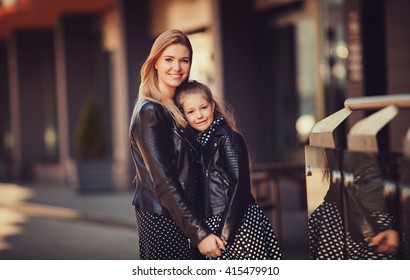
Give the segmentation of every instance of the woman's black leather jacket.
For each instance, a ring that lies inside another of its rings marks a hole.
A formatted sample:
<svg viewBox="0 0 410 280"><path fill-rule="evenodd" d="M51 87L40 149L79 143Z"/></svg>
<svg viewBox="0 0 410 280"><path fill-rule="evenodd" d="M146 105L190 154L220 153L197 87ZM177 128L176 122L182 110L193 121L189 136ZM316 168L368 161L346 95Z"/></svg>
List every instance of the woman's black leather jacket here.
<svg viewBox="0 0 410 280"><path fill-rule="evenodd" d="M194 246L210 232L194 205L198 205L198 185L196 176L197 162L197 151L186 137L186 133L192 132L188 129L178 129L168 111L161 105L147 100L141 106L132 124L130 136L131 152L136 171L135 184L135 191L132 203L138 209L149 212L162 214L171 218L181 229L190 240Z"/></svg>
<svg viewBox="0 0 410 280"><path fill-rule="evenodd" d="M206 218L222 213L222 220L216 234L228 242L231 242L247 210L249 205L254 199L251 193L251 188L248 153L244 139L241 135L229 129L225 123L222 123L213 133L211 137L203 148L202 156L203 158L202 162L204 166L204 185L202 202Z"/></svg>

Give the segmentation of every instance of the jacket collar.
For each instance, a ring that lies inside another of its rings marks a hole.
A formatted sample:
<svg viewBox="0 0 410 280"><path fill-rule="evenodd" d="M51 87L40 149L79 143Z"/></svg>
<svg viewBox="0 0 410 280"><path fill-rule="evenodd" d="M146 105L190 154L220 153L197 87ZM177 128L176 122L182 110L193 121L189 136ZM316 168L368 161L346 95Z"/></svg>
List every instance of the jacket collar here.
<svg viewBox="0 0 410 280"><path fill-rule="evenodd" d="M224 120L215 130L212 135L215 136L219 136L217 137L224 135L225 135L230 132L230 130L228 126Z"/></svg>
<svg viewBox="0 0 410 280"><path fill-rule="evenodd" d="M173 121L173 125L172 129L174 132L176 134L187 142L191 147L194 151L198 153L198 148L196 143L195 136L191 129L188 127L184 128L180 127Z"/></svg>
<svg viewBox="0 0 410 280"><path fill-rule="evenodd" d="M209 127L204 131L199 132L196 137L197 142L203 146L205 146L207 142L208 142L215 132L215 131L223 122L224 121L222 117L218 117L220 118L215 118Z"/></svg>

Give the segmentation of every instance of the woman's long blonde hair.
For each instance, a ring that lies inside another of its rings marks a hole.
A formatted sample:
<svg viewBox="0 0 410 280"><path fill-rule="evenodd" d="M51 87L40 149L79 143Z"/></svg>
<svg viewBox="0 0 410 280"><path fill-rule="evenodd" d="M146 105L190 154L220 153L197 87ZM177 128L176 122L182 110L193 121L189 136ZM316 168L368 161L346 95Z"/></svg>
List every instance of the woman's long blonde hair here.
<svg viewBox="0 0 410 280"><path fill-rule="evenodd" d="M157 37L152 46L149 54L140 71L140 85L137 99L133 109L131 120L131 126L136 115L144 100L147 100L158 103L165 107L179 126L185 127L187 123L184 117L172 100L170 100L161 93L158 83L158 75L154 65L165 49L171 45L178 44L184 45L189 51L189 56L190 64L192 64L193 50L189 38L183 32L173 29L164 32ZM189 77L189 72L187 78L183 83L187 81Z"/></svg>

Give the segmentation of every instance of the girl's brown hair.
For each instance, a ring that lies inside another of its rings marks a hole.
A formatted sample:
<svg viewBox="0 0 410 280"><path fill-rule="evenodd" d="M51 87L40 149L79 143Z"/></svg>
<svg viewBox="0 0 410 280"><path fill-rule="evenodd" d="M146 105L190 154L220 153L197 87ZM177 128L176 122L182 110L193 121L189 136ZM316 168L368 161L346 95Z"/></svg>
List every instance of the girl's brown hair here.
<svg viewBox="0 0 410 280"><path fill-rule="evenodd" d="M216 101L212 94L212 93L208 86L199 82L193 80L185 83L177 88L174 99L178 107L182 112L182 102L184 97L191 94L199 94L203 95L209 104L215 103L215 110L214 114L217 116L223 117L227 125L234 131L238 132L237 123L236 125L236 120L232 111L228 106L219 101Z"/></svg>

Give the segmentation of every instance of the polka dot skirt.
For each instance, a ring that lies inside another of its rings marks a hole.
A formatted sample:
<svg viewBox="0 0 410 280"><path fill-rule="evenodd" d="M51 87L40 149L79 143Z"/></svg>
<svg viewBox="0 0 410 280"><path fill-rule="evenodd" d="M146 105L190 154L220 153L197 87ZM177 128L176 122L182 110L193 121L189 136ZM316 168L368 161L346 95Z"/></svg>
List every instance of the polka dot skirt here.
<svg viewBox="0 0 410 280"><path fill-rule="evenodd" d="M197 258L199 251L191 247L188 239L173 221L163 215L146 212L136 209L137 225L137 230L139 239L140 257L141 260L188 260Z"/></svg>
<svg viewBox="0 0 410 280"><path fill-rule="evenodd" d="M274 231L268 219L260 208L256 205L252 203L249 207L247 212L236 234L232 243L226 246L226 250L222 252L222 256L215 259L230 260L262 260L283 259L282 253L280 249L274 233ZM206 222L213 232L216 232L221 220L222 214L218 214L207 219Z"/></svg>
<svg viewBox="0 0 410 280"><path fill-rule="evenodd" d="M309 219L309 241L310 257L313 259L324 259L328 260L343 259L358 259L362 260L379 259L396 259L396 254L385 254L377 252L375 247L368 246L368 242L355 240L348 234L344 232L343 221L336 204L331 202L323 202L311 215ZM371 215L377 218L378 223L383 227L390 228L394 221L392 217L386 213L372 210Z"/></svg>

